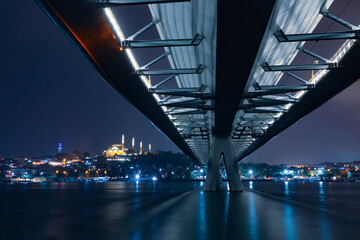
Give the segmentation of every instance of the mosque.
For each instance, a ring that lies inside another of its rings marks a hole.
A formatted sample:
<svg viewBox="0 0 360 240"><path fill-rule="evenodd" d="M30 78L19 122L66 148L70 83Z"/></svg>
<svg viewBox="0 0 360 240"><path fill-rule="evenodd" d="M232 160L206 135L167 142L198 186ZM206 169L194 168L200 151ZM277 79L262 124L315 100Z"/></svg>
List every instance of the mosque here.
<svg viewBox="0 0 360 240"><path fill-rule="evenodd" d="M133 136L132 141L132 149L130 150L127 148L125 148L125 137L123 133L122 138L122 143L120 144L114 144L108 148L109 149L103 151L103 156L110 158L118 157L130 155L141 155L143 154L142 141L140 141L140 149L139 153L136 153L135 150L135 139ZM148 153L151 153L151 144L149 144L149 149Z"/></svg>

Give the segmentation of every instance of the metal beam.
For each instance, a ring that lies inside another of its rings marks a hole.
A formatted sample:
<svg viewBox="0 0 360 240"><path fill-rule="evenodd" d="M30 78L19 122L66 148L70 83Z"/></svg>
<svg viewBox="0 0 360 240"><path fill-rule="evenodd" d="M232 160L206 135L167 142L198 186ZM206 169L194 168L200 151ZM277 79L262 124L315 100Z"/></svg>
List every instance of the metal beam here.
<svg viewBox="0 0 360 240"><path fill-rule="evenodd" d="M159 101L159 103L165 102L169 100L172 96L168 96L164 98Z"/></svg>
<svg viewBox="0 0 360 240"><path fill-rule="evenodd" d="M176 77L178 75L172 75L166 78L160 82L156 84L153 86L152 87L152 88L156 88L172 79Z"/></svg>
<svg viewBox="0 0 360 240"><path fill-rule="evenodd" d="M193 39L182 39L162 40L126 40L121 43L121 46L125 48L141 48L162 47L167 47L188 46L195 46L199 45L204 37L197 33Z"/></svg>
<svg viewBox="0 0 360 240"><path fill-rule="evenodd" d="M171 107L184 108L197 108L202 109L203 106L204 108L205 102L204 100L186 100L188 101L178 102L171 102L160 104L163 106Z"/></svg>
<svg viewBox="0 0 360 240"><path fill-rule="evenodd" d="M206 125L195 124L187 125L182 124L180 125L175 125L176 127L185 128L206 128Z"/></svg>
<svg viewBox="0 0 360 240"><path fill-rule="evenodd" d="M326 9L325 8L321 10L320 14L321 14L326 17L327 17L352 30L357 30L360 28L356 26L355 26L352 24L332 14Z"/></svg>
<svg viewBox="0 0 360 240"><path fill-rule="evenodd" d="M145 70L152 65L166 57L170 54L169 52L165 52L165 53L156 58L140 68L140 70Z"/></svg>
<svg viewBox="0 0 360 240"><path fill-rule="evenodd" d="M296 91L302 90L306 90L315 88L315 84L297 85L264 85L260 86L260 85L255 84L253 85L256 90L298 90Z"/></svg>
<svg viewBox="0 0 360 240"><path fill-rule="evenodd" d="M203 122L207 120L205 119L177 119L172 121L176 122Z"/></svg>
<svg viewBox="0 0 360 240"><path fill-rule="evenodd" d="M286 34L281 30L280 30L274 34L278 41L281 42L288 42L307 41L311 41L328 40L349 39L359 39L360 37L360 32L359 30L355 30L339 32L317 33L294 34Z"/></svg>
<svg viewBox="0 0 360 240"><path fill-rule="evenodd" d="M206 88L207 86L203 84L199 87L189 88L182 88L164 89L159 89L151 88L150 87L149 92L154 93L166 95L174 95L171 93L179 93L196 92L203 92Z"/></svg>
<svg viewBox="0 0 360 240"><path fill-rule="evenodd" d="M253 101L253 103L246 104L242 104L239 108L240 109L248 109L256 107L262 107L271 106L282 105L290 103L292 103L295 101L279 100L261 100L257 101Z"/></svg>
<svg viewBox="0 0 360 240"><path fill-rule="evenodd" d="M158 23L159 23L159 20L155 19L153 19L152 22L147 25L131 36L126 39L128 41L130 41L134 39L139 36ZM123 42L120 42L120 45L123 46Z"/></svg>
<svg viewBox="0 0 360 240"><path fill-rule="evenodd" d="M249 92L244 94L244 98L254 98L262 96L266 96L280 94L285 94L291 92L296 92L310 89L313 87L309 87L306 89L294 89L296 88L281 89L265 90L253 92ZM307 84L306 86L308 86Z"/></svg>
<svg viewBox="0 0 360 240"><path fill-rule="evenodd" d="M92 3L103 4L111 6L131 5L146 4L154 4L169 3L184 2L188 2L192 0L86 0L83 2Z"/></svg>
<svg viewBox="0 0 360 240"><path fill-rule="evenodd" d="M271 109L251 109L245 110L245 113L272 113L287 112L287 110L283 109L277 109L273 108Z"/></svg>
<svg viewBox="0 0 360 240"><path fill-rule="evenodd" d="M243 121L250 121L248 122L253 121L272 121L277 119L275 118L244 118L240 120Z"/></svg>
<svg viewBox="0 0 360 240"><path fill-rule="evenodd" d="M285 72L283 73L294 78L297 80L298 80L306 84L308 84L310 83L306 80L292 73L288 72Z"/></svg>
<svg viewBox="0 0 360 240"><path fill-rule="evenodd" d="M170 99L167 101L165 101L161 102L165 105L173 103L180 103L192 101L195 101L196 99L184 97L180 97L182 98ZM169 96L167 97L171 97L173 96ZM198 99L197 101L199 101Z"/></svg>
<svg viewBox="0 0 360 240"><path fill-rule="evenodd" d="M240 124L240 127L268 127L268 124Z"/></svg>
<svg viewBox="0 0 360 240"><path fill-rule="evenodd" d="M298 50L315 58L319 59L319 60L329 64L329 63L333 63L333 62L313 52L304 48L303 46L299 46L298 49Z"/></svg>
<svg viewBox="0 0 360 240"><path fill-rule="evenodd" d="M293 97L289 98L291 97L274 96L267 96L263 97L255 98L254 101L255 99L266 100L273 100L280 101L284 102L291 103L299 102L299 99Z"/></svg>
<svg viewBox="0 0 360 240"><path fill-rule="evenodd" d="M261 65L265 72L280 71L295 71L314 70L333 69L338 68L338 63L336 62L321 64L313 64L293 65L269 65L266 61L265 63Z"/></svg>
<svg viewBox="0 0 360 240"><path fill-rule="evenodd" d="M196 68L192 68L174 69L139 69L135 71L135 74L142 75L169 75L178 74L200 74L204 71L205 67L205 66L201 64Z"/></svg>
<svg viewBox="0 0 360 240"><path fill-rule="evenodd" d="M194 114L204 114L208 111L202 110L175 110L173 111L167 111L166 114L171 115L179 115Z"/></svg>
<svg viewBox="0 0 360 240"><path fill-rule="evenodd" d="M200 137L207 136L208 138L209 135L195 134L189 134L188 136L184 136L184 139L186 139L194 137ZM207 137L206 139L208 139Z"/></svg>
<svg viewBox="0 0 360 240"><path fill-rule="evenodd" d="M209 93L190 92L185 92L187 91L181 92L176 92L164 91L161 93L159 94L166 95L179 96L186 97L190 97L202 99L214 99L214 95L213 95Z"/></svg>

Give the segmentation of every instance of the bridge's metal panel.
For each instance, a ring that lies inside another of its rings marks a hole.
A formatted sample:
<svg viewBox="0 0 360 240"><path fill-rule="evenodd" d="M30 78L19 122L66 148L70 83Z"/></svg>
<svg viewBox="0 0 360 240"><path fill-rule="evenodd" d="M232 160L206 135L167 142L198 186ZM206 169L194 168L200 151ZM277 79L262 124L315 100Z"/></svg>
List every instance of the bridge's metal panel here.
<svg viewBox="0 0 360 240"><path fill-rule="evenodd" d="M311 33L315 28L323 16L319 13L323 6L324 7L328 8L334 0L306 0L302 1L290 0L277 0L277 1L270 19L260 47L255 60L243 94L250 95L255 90L253 86L256 82L260 85L277 85L284 73L282 72L265 72L261 65L267 62L271 65L290 65L298 52L298 47L304 44L304 42L294 42L282 43L277 40L274 33L281 29L288 34L303 33ZM269 117L269 114L263 113L258 113L254 114L251 110L246 113L242 110L239 110L234 120L233 125L234 126L238 125L242 118ZM237 149L238 156L240 159L244 150L248 147L242 148L241 147ZM247 104L248 100L243 100L240 104ZM281 115L282 113L272 114L275 116ZM261 111L253 111L257 113ZM276 121L272 121L269 123L273 123Z"/></svg>
<svg viewBox="0 0 360 240"><path fill-rule="evenodd" d="M180 88L189 88L198 87L205 83L207 87L204 93L215 94L216 41L217 0L196 0L188 3L160 4L148 5L154 18L161 21L157 26L161 39L176 39L193 38L197 33L205 37L197 47L179 47L168 49L171 53L169 57L170 63L173 69L186 68L190 68L199 64L203 64L206 68L201 75L182 75L177 77L177 83ZM202 160L203 162L207 162L209 150L209 144L203 144L203 141L198 141L192 142L188 141L194 150ZM183 118L207 119L206 123L212 127L214 119L212 111L208 111L204 114L188 115L181 116L180 119Z"/></svg>

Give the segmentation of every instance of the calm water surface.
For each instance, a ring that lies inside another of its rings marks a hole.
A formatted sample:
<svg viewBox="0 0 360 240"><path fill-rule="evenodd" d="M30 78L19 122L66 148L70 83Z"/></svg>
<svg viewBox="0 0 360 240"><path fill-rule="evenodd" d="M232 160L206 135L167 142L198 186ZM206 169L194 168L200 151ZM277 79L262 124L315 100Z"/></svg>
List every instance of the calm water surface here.
<svg viewBox="0 0 360 240"><path fill-rule="evenodd" d="M0 239L131 239L260 239L286 239L290 240L303 239L359 239L360 213L360 183L276 183L244 182L244 186L255 191L245 191L241 193L205 193L199 183L141 183L109 182L107 183L52 183L30 184L0 184Z"/></svg>

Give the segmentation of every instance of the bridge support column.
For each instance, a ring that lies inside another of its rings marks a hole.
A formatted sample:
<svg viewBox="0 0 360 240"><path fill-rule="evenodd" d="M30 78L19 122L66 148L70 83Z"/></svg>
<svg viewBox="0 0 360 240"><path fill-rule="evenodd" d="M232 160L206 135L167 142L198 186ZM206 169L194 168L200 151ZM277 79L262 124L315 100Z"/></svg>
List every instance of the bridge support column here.
<svg viewBox="0 0 360 240"><path fill-rule="evenodd" d="M208 166L207 176L205 184L205 191L216 191L220 190L221 180L219 169L220 165L221 158L223 157L226 169L228 179L229 183L230 191L241 191L243 190L238 168L231 136L230 134L225 134L213 133L213 139L209 155L209 159Z"/></svg>

